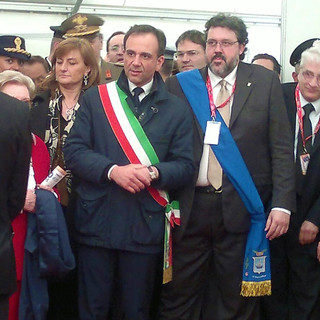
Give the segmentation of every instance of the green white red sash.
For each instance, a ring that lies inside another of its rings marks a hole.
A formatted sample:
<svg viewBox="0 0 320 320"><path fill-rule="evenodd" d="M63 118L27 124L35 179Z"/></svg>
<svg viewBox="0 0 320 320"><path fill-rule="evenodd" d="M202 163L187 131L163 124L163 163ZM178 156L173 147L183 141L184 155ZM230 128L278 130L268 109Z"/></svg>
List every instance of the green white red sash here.
<svg viewBox="0 0 320 320"><path fill-rule="evenodd" d="M126 102L127 95L118 87L115 81L103 85L99 85L98 89L103 107L107 118L112 129L120 145L130 162L134 164L143 164L149 166L160 162L154 149L139 122ZM172 280L172 238L171 229L175 225L180 225L180 217L179 204L176 200L169 203L169 194L165 191L156 189L150 186L147 189L150 194L161 206L165 207L165 217L164 254L163 277L163 284Z"/></svg>

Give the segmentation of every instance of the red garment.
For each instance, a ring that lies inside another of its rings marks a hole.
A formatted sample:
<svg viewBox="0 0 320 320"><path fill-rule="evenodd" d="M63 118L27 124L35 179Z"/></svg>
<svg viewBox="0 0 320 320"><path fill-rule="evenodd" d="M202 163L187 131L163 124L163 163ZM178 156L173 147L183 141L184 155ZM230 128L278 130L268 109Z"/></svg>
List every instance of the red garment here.
<svg viewBox="0 0 320 320"><path fill-rule="evenodd" d="M21 282L23 270L24 250L24 245L26 236L27 226L27 214L28 213L24 212L17 216L12 223L13 233L14 231L13 243L15 255L16 262L17 284L17 289L15 293L10 297L9 302L9 316L8 320L19 320L18 318L19 300L21 288ZM34 175L36 183L40 184L48 175L50 167L50 160L48 151L45 144L38 136L34 135L34 142L32 148L32 163L34 171Z"/></svg>

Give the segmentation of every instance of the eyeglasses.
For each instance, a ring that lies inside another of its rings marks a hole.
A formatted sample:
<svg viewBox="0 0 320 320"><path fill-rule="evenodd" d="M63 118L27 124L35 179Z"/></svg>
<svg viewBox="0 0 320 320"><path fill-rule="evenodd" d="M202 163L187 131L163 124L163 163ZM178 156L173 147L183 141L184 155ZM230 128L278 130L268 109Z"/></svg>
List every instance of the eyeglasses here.
<svg viewBox="0 0 320 320"><path fill-rule="evenodd" d="M226 48L230 47L239 41L233 41L235 42L225 40L221 41L217 41L212 39L210 39L206 41L207 46L213 48L217 47L218 44L221 46L219 47Z"/></svg>
<svg viewBox="0 0 320 320"><path fill-rule="evenodd" d="M308 70L304 71L302 71L302 75L307 82L310 83L312 82L314 78L316 78L317 87L318 86L320 86L320 75L316 76L314 74L314 73Z"/></svg>
<svg viewBox="0 0 320 320"><path fill-rule="evenodd" d="M115 45L111 47L110 50L110 51L117 52L120 50L123 51L124 50L124 46L123 45L119 46L120 45Z"/></svg>
<svg viewBox="0 0 320 320"><path fill-rule="evenodd" d="M195 50L189 50L187 51L178 51L175 53L175 57L178 59L182 59L184 56L185 55L190 58L194 57L200 53L199 51Z"/></svg>

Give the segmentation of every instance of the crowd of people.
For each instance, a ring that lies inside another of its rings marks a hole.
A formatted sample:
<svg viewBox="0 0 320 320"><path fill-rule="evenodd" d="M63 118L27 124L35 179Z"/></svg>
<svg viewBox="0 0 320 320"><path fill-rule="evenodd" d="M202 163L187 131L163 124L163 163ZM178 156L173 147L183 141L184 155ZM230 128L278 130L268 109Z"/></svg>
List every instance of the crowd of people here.
<svg viewBox="0 0 320 320"><path fill-rule="evenodd" d="M315 320L320 318L320 169L317 159L320 148L320 39L307 39L293 51L290 62L294 68L293 82L280 84L281 66L272 54L258 53L250 63L243 63L249 39L246 26L240 17L220 13L209 19L204 26L205 31L187 30L178 37L175 50L166 47L166 37L162 31L150 25L134 25L127 32L115 31L106 41L106 58L100 56L104 39L99 29L105 21L96 15L76 13L65 20L58 26L52 26L53 35L49 57L32 56L27 50L25 40L17 35L0 36L0 149L4 155L0 171L2 208L0 216L0 320L75 320ZM50 187L43 182L57 167L65 176Z"/></svg>

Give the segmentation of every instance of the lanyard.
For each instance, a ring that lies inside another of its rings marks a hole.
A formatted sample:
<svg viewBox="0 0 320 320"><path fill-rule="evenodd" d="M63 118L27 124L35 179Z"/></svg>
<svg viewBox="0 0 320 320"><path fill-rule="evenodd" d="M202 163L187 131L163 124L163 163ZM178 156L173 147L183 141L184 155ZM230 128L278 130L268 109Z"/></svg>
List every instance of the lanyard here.
<svg viewBox="0 0 320 320"><path fill-rule="evenodd" d="M314 135L316 135L319 130L320 126L320 119L319 119L314 131L314 133L307 137L304 136L303 119L301 102L299 92L300 92L299 85L299 83L296 87L295 92L295 97L297 109L297 113L300 131L301 133L301 138L304 151L306 152L306 141L310 139Z"/></svg>
<svg viewBox="0 0 320 320"><path fill-rule="evenodd" d="M225 102L224 102L218 106L214 105L213 92L209 75L207 75L206 87L207 87L208 94L210 106L211 114L212 119L215 119L216 113L216 109L219 109L225 107L229 102L235 91L236 85L236 81L233 85L231 95L227 98Z"/></svg>

